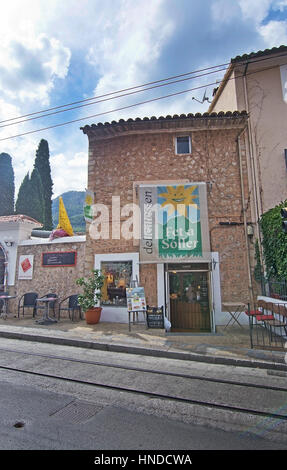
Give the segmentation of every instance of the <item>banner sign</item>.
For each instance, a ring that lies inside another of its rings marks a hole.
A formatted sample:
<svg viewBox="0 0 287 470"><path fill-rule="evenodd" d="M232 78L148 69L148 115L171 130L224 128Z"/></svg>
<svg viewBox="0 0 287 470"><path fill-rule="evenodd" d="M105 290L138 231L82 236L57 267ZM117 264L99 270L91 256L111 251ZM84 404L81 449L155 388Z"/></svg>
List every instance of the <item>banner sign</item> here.
<svg viewBox="0 0 287 470"><path fill-rule="evenodd" d="M95 199L94 192L90 190L86 190L86 192L84 204L84 215L85 221L91 223L93 220L93 209L92 207L94 203L95 205Z"/></svg>
<svg viewBox="0 0 287 470"><path fill-rule="evenodd" d="M139 191L141 214L141 231L140 254L140 261L161 262L192 259L206 261L210 261L210 249L207 212L206 183L187 183L185 184L140 186Z"/></svg>
<svg viewBox="0 0 287 470"><path fill-rule="evenodd" d="M33 277L33 261L34 255L20 255L19 260L19 262L18 279L22 280L28 279L32 279Z"/></svg>

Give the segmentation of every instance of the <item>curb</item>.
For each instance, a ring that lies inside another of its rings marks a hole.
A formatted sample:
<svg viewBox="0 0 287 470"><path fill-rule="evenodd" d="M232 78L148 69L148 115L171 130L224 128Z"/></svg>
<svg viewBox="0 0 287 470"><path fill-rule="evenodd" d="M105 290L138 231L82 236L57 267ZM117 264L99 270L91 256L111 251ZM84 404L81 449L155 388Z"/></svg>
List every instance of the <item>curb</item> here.
<svg viewBox="0 0 287 470"><path fill-rule="evenodd" d="M172 350L167 350L143 348L139 346L134 346L106 343L102 343L89 340L76 339L34 334L19 332L0 331L0 337L11 339L22 339L22 340L39 342L99 350L111 352L115 352L167 358L190 361L203 362L211 364L231 365L235 366L283 371L287 372L287 366L284 353L276 358L278 362L274 362L274 355L267 355L265 351L259 350L248 350L247 353L253 356L259 356L260 361L255 358L243 359L233 358L221 356L214 356L209 353L183 352ZM214 348L218 353L218 349Z"/></svg>

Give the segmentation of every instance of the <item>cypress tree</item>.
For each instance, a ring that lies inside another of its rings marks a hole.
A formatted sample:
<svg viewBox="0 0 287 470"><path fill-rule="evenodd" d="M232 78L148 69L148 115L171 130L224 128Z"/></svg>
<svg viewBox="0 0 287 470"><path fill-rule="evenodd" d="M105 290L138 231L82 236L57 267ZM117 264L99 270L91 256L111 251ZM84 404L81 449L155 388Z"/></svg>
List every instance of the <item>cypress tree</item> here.
<svg viewBox="0 0 287 470"><path fill-rule="evenodd" d="M10 155L6 153L0 153L0 186L1 190L0 205L0 216L9 215L14 214L15 182L14 184L14 171L12 165L12 160Z"/></svg>
<svg viewBox="0 0 287 470"><path fill-rule="evenodd" d="M53 192L52 190L53 184L51 176L51 171L49 157L49 148L47 140L42 139L39 144L38 148L36 152L36 156L34 166L38 171L40 175L43 187L44 207L44 230L53 230L52 211L52 196Z"/></svg>
<svg viewBox="0 0 287 470"><path fill-rule="evenodd" d="M45 216L44 198L43 193L43 187L40 175L36 167L32 172L31 177L29 181L30 196L29 198L31 202L29 215L36 220L44 224Z"/></svg>
<svg viewBox="0 0 287 470"><path fill-rule="evenodd" d="M30 190L30 184L29 173L27 173L22 182L19 189L17 198L15 210L17 215L18 214L29 215L30 203L30 198L29 194Z"/></svg>
<svg viewBox="0 0 287 470"><path fill-rule="evenodd" d="M16 214L23 214L29 216L33 218L39 222L44 223L44 207L43 188L41 179L38 170L34 169L32 172L31 177L29 177L29 173L25 176L19 189L18 195L16 203Z"/></svg>

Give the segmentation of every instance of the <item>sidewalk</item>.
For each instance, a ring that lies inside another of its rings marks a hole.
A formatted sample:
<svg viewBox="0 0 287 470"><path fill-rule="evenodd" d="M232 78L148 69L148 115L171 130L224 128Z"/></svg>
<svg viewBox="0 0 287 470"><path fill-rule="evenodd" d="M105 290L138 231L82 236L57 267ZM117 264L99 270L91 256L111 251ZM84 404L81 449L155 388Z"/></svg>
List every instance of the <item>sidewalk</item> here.
<svg viewBox="0 0 287 470"><path fill-rule="evenodd" d="M240 366L268 368L287 371L287 364L285 360L285 352L250 349L249 326L241 327L233 326L226 329L218 326L216 334L205 334L167 333L162 329L146 329L145 325L131 325L131 331L129 331L128 324L119 323L101 322L95 325L89 325L83 320L73 322L67 318L63 318L59 322L48 325L38 325L32 315L18 318L11 315L5 320L0 317L0 338L2 337L67 345L118 352L149 355L221 364L227 364Z"/></svg>

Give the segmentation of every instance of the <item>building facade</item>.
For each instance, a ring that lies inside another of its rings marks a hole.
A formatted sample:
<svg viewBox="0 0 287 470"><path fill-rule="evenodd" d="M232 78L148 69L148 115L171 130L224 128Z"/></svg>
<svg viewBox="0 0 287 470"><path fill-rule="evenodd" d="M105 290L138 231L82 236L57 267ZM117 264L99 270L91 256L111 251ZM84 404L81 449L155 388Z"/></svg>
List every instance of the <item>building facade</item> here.
<svg viewBox="0 0 287 470"><path fill-rule="evenodd" d="M232 59L224 77L219 87L214 93L214 97L208 111L211 112L239 110L246 110L249 115L248 125L250 138L248 167L251 193L251 202L254 209L253 220L258 220L263 213L285 200L287 196L287 141L286 130L287 108L287 46L280 47L243 55Z"/></svg>
<svg viewBox="0 0 287 470"><path fill-rule="evenodd" d="M87 225L85 264L85 274L95 267L101 269L105 275L102 303L103 307L102 321L127 321L127 309L125 288L135 281L144 288L147 304L151 306L163 306L173 331L215 331L216 325L226 322L222 302L231 301L249 302L253 297L252 276L253 244L250 235L251 209L250 211L247 161L248 147L247 133L248 117L246 112L222 113L218 113L145 118L86 126L82 128L89 140L88 190L95 196L94 221Z"/></svg>

